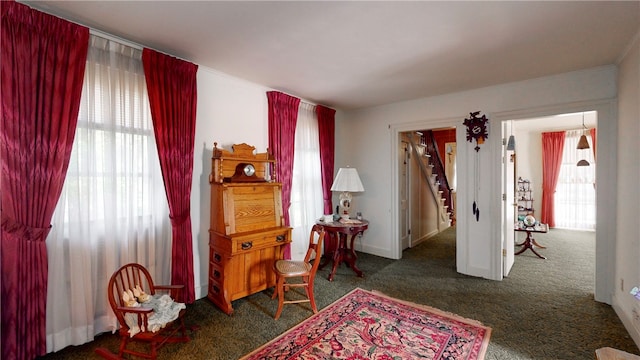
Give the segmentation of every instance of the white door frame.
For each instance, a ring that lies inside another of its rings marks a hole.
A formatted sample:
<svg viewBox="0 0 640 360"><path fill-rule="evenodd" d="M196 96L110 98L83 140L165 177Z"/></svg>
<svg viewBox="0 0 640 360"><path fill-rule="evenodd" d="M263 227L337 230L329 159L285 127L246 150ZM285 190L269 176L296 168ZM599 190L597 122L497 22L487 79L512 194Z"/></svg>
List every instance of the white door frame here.
<svg viewBox="0 0 640 360"><path fill-rule="evenodd" d="M397 159L399 168L398 176L400 180L398 184L399 188L404 187L404 196L400 196L399 202L400 230L399 228L400 241L402 245L402 250L411 247L413 242L412 240L411 227L412 222L411 213L412 199L409 195L410 187L410 180L412 175L410 163L411 159L410 146L409 142L401 139L400 141L402 153L398 154L402 157Z"/></svg>
<svg viewBox="0 0 640 360"><path fill-rule="evenodd" d="M503 271L502 276L507 277L514 263L515 250L514 241L515 236L514 231L514 226L516 219L516 208L515 192L516 152L513 150L507 150L507 142L510 134L513 134L513 126L512 121L502 121L502 132L501 136L503 140L502 153L502 188L501 193L503 194L502 205L502 225L504 229L502 233L503 253Z"/></svg>
<svg viewBox="0 0 640 360"><path fill-rule="evenodd" d="M391 154L393 161L392 161L391 178L391 231L392 235L391 254L394 259L400 259L402 255L402 247L400 229L399 188L399 171L398 162L399 154L397 153L401 147L400 140L401 133L430 129L438 129L452 127L459 129L462 125L461 119L457 118L445 118L447 119L426 120L410 123L398 124L390 125L391 149L395 153ZM456 227L456 234L460 230ZM456 236L457 240L461 237Z"/></svg>
<svg viewBox="0 0 640 360"><path fill-rule="evenodd" d="M607 160L596 162L596 177L597 181L596 194L596 227L595 301L611 304L615 288L615 255L617 199L616 191L617 177L617 109L617 103L615 99L598 100L563 104L557 106L522 110L507 112L493 113L490 118L491 127L498 130L502 121L534 118L569 113L596 111L598 125L596 158ZM495 150L501 147L502 140L499 136L489 137L494 149L493 173L500 178L501 174L501 160L502 152ZM492 231L495 247L494 251L500 250L503 229L500 223L494 225ZM497 276L502 270L502 262L497 262L491 266L493 274ZM501 181L493 184L493 194L501 194ZM501 201L496 201L492 204L494 213L500 213Z"/></svg>

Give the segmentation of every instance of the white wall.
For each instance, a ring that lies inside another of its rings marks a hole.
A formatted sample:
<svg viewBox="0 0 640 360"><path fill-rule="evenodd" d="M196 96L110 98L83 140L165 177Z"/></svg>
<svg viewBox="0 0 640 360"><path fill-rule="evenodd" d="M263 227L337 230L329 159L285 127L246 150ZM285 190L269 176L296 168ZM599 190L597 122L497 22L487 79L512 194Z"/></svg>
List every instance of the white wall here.
<svg viewBox="0 0 640 360"><path fill-rule="evenodd" d="M194 265L196 298L206 297L208 282L208 262L209 258L208 233L210 221L210 189L208 179L211 172L211 158L214 141L221 147L231 151L231 145L238 143L246 143L256 147L256 151L265 152L268 145L268 104L266 94L270 89L229 76L204 67L200 66L197 75L197 84L198 96L195 137L194 170L191 197L191 210L194 241Z"/></svg>
<svg viewBox="0 0 640 360"><path fill-rule="evenodd" d="M618 184L619 190L617 194L617 244L615 260L615 278L616 284L613 299L614 308L637 345L640 346L640 321L634 319L633 309L640 315L640 301L634 299L629 293L630 289L635 286L640 286L640 223L639 219L640 209L640 161L638 157L640 153L640 99L640 33L637 34L635 42L628 52L619 66L618 87L618 109L619 113L618 150Z"/></svg>
<svg viewBox="0 0 640 360"><path fill-rule="evenodd" d="M336 144L343 146L336 154L336 165L348 163L357 168L367 189L357 201L370 221L370 227L360 246L363 251L392 258L402 256L398 242L395 168L397 132L427 128L457 125L458 158L459 162L457 237L459 242L457 261L460 272L495 279L501 278L500 255L500 146L500 121L598 109L604 115L599 124L599 146L612 161L601 169L607 176L603 176L599 197L611 199L598 206L602 213L597 225L607 234L615 231L615 176L609 175L615 172L615 139L617 132L615 109L611 101L616 95L616 66L606 66L521 82L506 84L440 96L420 99L353 111L343 114L336 126ZM471 205L473 201L473 168L476 154L471 143L467 142L462 122L473 111L480 111L490 119L489 138L478 154L480 177L478 205L482 211L479 223L471 218ZM614 245L610 243L599 250L605 279L595 280L609 284L604 293L596 296L601 301L610 301L612 271L610 264Z"/></svg>
<svg viewBox="0 0 640 360"><path fill-rule="evenodd" d="M211 171L211 160L214 143L227 150L232 150L231 145L239 143L246 143L255 147L257 152L266 152L268 145L268 104L266 92L273 89L224 74L213 69L200 66L197 73L197 84L198 96L195 137L194 168L191 196L191 210L193 235L195 290L197 299L207 296L208 284L209 238L208 234L211 216L209 175ZM333 203L337 204L337 196ZM306 234L303 241L307 241Z"/></svg>

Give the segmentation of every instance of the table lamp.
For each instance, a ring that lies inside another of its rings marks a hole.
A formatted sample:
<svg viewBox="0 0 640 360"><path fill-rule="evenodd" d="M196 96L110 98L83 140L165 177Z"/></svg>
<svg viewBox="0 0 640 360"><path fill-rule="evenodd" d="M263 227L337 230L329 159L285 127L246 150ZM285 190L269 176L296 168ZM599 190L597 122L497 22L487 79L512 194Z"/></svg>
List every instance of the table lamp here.
<svg viewBox="0 0 640 360"><path fill-rule="evenodd" d="M339 198L340 216L345 219L349 219L349 213L352 203L352 192L363 192L364 190L363 186L356 169L347 167L348 168L340 168L338 172L331 188L331 191L341 191Z"/></svg>

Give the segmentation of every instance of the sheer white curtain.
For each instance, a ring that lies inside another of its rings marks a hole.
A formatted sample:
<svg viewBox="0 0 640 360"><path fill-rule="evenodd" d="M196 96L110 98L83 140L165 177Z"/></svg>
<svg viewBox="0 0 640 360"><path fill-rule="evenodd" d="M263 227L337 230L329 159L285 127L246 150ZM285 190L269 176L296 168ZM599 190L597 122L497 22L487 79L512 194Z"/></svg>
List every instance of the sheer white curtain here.
<svg viewBox="0 0 640 360"><path fill-rule="evenodd" d="M315 223L323 214L323 199L321 173L318 124L315 106L300 102L295 138L295 146L292 185L291 202L289 212L292 231L291 258L295 260L302 260L307 250L310 230Z"/></svg>
<svg viewBox="0 0 640 360"><path fill-rule="evenodd" d="M556 227L561 228L585 230L595 230L596 201L595 186L595 161L593 153L593 146L590 136L586 133L590 148L577 150L577 145L583 130L571 130L566 132L562 163L555 195L555 205ZM582 159L586 160L592 165L588 166L576 166L577 162Z"/></svg>
<svg viewBox="0 0 640 360"><path fill-rule="evenodd" d="M147 267L157 283L170 283L171 235L167 204L154 137L140 50L97 37L91 36L79 118L68 172L60 199L53 218L53 226L47 240L49 272L47 299L47 352L56 351L70 345L77 345L93 340L95 334L116 329L117 322L108 304L106 289L110 276L120 266L129 262L138 262Z"/></svg>

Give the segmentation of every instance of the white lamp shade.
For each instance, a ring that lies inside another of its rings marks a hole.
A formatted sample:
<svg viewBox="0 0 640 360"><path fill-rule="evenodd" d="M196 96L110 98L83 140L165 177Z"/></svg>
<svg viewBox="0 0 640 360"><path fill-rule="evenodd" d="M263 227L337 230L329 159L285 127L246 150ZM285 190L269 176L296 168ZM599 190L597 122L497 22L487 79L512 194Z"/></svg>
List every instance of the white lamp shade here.
<svg viewBox="0 0 640 360"><path fill-rule="evenodd" d="M354 192L363 192L364 188L358 174L357 170L354 168L340 168L338 172L331 188L331 191Z"/></svg>

